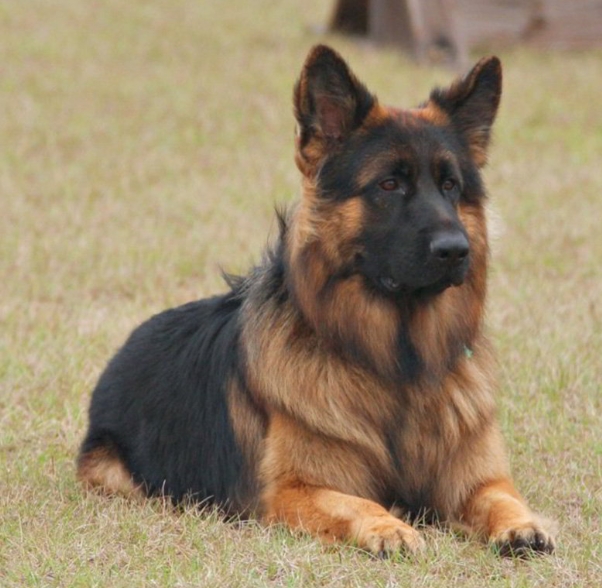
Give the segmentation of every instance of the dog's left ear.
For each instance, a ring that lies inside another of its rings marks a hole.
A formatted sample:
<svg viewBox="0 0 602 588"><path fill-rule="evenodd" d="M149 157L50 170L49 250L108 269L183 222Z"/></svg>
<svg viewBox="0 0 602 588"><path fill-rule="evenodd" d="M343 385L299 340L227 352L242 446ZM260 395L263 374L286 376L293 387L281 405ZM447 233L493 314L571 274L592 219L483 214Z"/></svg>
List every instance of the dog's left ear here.
<svg viewBox="0 0 602 588"><path fill-rule="evenodd" d="M465 77L455 82L448 89L437 89L432 92L430 98L436 105L448 115L455 129L467 139L474 162L480 167L486 163L488 146L490 141L491 129L499 106L502 89L502 69L500 61L496 56L481 59Z"/></svg>
<svg viewBox="0 0 602 588"><path fill-rule="evenodd" d="M340 55L327 46L319 45L311 50L307 57L299 79L294 89L294 102L295 114L298 124L298 148L301 152L314 138L322 155L330 149L334 148L354 130L359 127L376 101L363 84L359 82Z"/></svg>

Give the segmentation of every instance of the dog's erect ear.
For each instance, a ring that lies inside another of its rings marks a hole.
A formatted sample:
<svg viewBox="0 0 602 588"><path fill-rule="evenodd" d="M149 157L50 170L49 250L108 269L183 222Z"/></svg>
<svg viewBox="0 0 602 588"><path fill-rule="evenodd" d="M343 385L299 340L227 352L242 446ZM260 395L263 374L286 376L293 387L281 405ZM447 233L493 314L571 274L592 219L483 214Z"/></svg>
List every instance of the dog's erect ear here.
<svg viewBox="0 0 602 588"><path fill-rule="evenodd" d="M487 150L491 134L491 128L497 112L500 101L502 88L502 73L501 62L495 56L481 59L465 77L455 82L448 89L437 89L432 92L430 98L434 103L448 115L455 129L467 139L473 159L479 167L486 163Z"/></svg>
<svg viewBox="0 0 602 588"><path fill-rule="evenodd" d="M350 132L359 127L376 100L357 79L342 58L333 49L319 44L310 51L294 91L294 100L295 114L298 124L298 146L301 151L314 137L323 143L322 148L334 145L344 139Z"/></svg>

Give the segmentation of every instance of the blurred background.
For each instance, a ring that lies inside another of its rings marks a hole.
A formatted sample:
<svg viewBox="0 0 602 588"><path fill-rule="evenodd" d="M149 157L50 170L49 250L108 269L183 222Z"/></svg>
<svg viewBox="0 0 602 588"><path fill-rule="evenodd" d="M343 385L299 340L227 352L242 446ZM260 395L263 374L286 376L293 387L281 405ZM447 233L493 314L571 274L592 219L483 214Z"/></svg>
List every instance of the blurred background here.
<svg viewBox="0 0 602 588"><path fill-rule="evenodd" d="M31 0L0 3L0 576L1 586L543 586L602 586L602 359L602 109L601 1L446 1L200 0ZM484 54L498 53L504 65L504 92L487 170L493 249L487 324L499 356L500 414L517 482L535 508L560 521L558 555L523 564L499 560L481 546L436 529L426 531L429 548L426 562L374 562L351 549L327 549L284 531L227 525L215 517L186 512L175 517L164 505L85 497L75 482L73 462L86 426L89 393L107 360L134 327L154 312L226 289L219 271L246 272L275 233L274 205L291 203L299 195L299 176L293 161L292 88L309 48L317 42L331 44L346 58L355 72L384 103L408 108L422 102L434 85L445 85Z"/></svg>
<svg viewBox="0 0 602 588"><path fill-rule="evenodd" d="M520 44L541 49L585 49L602 45L602 3L598 0L574 0L570 2L563 0L337 0L328 26L330 31L367 37L375 44L389 44L404 50L421 62L443 60L458 67L465 66L470 50L487 47Z"/></svg>

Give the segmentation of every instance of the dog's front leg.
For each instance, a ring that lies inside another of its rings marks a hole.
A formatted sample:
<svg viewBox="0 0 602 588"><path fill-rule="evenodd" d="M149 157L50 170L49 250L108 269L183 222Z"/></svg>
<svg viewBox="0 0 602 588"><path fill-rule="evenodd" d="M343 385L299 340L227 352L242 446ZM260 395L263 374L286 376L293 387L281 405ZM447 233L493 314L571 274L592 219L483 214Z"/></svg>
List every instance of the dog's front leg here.
<svg viewBox="0 0 602 588"><path fill-rule="evenodd" d="M540 552L551 553L554 548L554 540L551 532L540 518L529 509L524 500L516 490L511 480L506 478L482 484L473 494L465 506L462 518L464 523L468 525L470 529L487 538L490 543L498 547L502 555L515 555L522 556L532 552Z"/></svg>
<svg viewBox="0 0 602 588"><path fill-rule="evenodd" d="M288 484L274 490L264 497L265 519L268 523L282 522L294 529L305 531L327 543L338 542L352 543L378 556L382 556L399 551L415 553L424 548L424 540L414 528L393 516L383 507L372 501L325 488L316 487L297 482Z"/></svg>
<svg viewBox="0 0 602 588"><path fill-rule="evenodd" d="M416 530L391 514L382 506L372 499L375 495L374 478L381 467L378 459L386 459L386 454L380 454L377 443L359 448L332 436L321 435L293 418L274 412L270 417L270 426L265 443L261 471L262 493L261 497L263 520L268 523L283 523L293 529L304 531L328 543L338 542L354 544L376 555L384 555L397 551L418 552L425 542Z"/></svg>

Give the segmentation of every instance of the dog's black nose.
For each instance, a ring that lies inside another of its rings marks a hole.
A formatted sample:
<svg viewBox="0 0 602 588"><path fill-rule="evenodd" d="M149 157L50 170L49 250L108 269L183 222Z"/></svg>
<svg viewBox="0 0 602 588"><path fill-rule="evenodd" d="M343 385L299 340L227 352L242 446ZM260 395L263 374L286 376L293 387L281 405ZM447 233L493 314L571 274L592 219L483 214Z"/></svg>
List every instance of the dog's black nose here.
<svg viewBox="0 0 602 588"><path fill-rule="evenodd" d="M451 267L459 264L465 260L469 253L469 244L467 239L463 232L455 231L453 232L445 232L436 234L433 238L430 244L430 249L432 257L439 264Z"/></svg>

